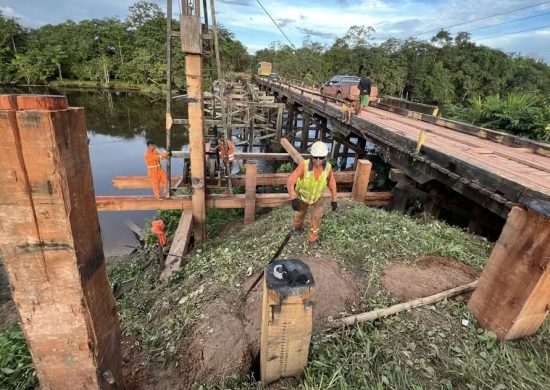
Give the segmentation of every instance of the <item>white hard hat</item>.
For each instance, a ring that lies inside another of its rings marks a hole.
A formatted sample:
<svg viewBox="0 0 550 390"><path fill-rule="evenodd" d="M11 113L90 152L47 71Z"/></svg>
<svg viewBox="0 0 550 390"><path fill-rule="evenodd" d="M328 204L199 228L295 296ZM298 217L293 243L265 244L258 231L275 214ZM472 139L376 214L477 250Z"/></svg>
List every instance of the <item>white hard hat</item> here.
<svg viewBox="0 0 550 390"><path fill-rule="evenodd" d="M312 145L311 150L311 155L314 157L326 157L328 154L328 149L325 143L320 141L317 141Z"/></svg>

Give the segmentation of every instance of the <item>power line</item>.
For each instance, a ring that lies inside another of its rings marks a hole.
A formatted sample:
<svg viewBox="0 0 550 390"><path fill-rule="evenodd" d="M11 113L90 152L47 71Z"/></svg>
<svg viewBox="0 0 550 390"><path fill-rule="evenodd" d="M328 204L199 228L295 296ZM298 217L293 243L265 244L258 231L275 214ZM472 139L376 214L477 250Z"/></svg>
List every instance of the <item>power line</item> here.
<svg viewBox="0 0 550 390"><path fill-rule="evenodd" d="M256 0L257 2L263 10L275 25L278 29L283 35L289 43L293 49L296 49L295 45L292 42L285 33L282 29L269 13L262 4L259 0Z"/></svg>
<svg viewBox="0 0 550 390"><path fill-rule="evenodd" d="M518 21L530 19L550 14L550 12L546 12L544 13L530 16L511 20L491 25L480 27L473 29L468 30L468 32L470 32L489 28L505 24L512 23Z"/></svg>
<svg viewBox="0 0 550 390"><path fill-rule="evenodd" d="M474 22L481 21L508 14L527 9L536 7L550 3L550 1L543 2L515 9L502 12L481 18L455 24L450 26L442 27L425 31L421 33L414 34L418 36L423 35L427 33L436 32L442 30L447 30L459 26L472 23Z"/></svg>
<svg viewBox="0 0 550 390"><path fill-rule="evenodd" d="M518 34L522 33L527 32L544 29L545 28L550 28L550 25L546 25L546 26L539 27L525 30L497 35L487 37L483 37L474 39L471 40L474 41L485 40L494 38L501 37L505 36Z"/></svg>

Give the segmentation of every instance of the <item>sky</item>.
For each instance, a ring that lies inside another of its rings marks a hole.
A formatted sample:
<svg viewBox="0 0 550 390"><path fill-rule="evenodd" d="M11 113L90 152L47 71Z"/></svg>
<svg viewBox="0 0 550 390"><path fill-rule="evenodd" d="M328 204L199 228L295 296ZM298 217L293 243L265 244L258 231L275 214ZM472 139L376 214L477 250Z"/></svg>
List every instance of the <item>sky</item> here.
<svg viewBox="0 0 550 390"><path fill-rule="evenodd" d="M295 46L299 47L306 37L330 45L335 37L344 35L348 28L353 25L372 26L375 30L375 40L380 41L390 38L407 38L413 36L423 39L429 39L442 27L453 33L468 31L476 43L520 54L550 61L550 1L536 0L319 0L260 0L266 9L277 22ZM0 0L0 10L6 15L18 18L20 23L26 26L35 27L50 23L58 23L68 19L76 20L109 17L125 17L129 6L136 1L128 0ZM268 46L273 42L286 42L285 38L262 9L256 0L216 0L217 21L230 29L251 53ZM166 1L153 0L165 11ZM178 2L174 1L174 11L179 12Z"/></svg>

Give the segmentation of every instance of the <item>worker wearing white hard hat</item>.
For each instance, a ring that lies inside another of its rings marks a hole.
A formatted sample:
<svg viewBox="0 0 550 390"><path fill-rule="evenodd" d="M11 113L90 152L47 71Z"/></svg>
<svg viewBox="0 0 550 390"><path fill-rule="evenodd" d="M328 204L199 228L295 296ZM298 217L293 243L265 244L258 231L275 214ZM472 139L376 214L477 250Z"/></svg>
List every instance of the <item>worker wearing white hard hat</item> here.
<svg viewBox="0 0 550 390"><path fill-rule="evenodd" d="M331 164L327 161L328 149L326 144L320 141L316 141L311 148L311 158L304 161L298 166L290 176L287 182L287 189L292 203L292 207L295 212L294 223L294 230L296 234L300 234L304 232L304 221L308 210L311 206L310 219L310 228L308 236L309 242L312 248L319 248L320 245L318 240L321 220L324 212L324 205L323 192L328 187L331 193L332 200L331 202L332 210L335 211L337 207L337 195L336 182L332 170Z"/></svg>

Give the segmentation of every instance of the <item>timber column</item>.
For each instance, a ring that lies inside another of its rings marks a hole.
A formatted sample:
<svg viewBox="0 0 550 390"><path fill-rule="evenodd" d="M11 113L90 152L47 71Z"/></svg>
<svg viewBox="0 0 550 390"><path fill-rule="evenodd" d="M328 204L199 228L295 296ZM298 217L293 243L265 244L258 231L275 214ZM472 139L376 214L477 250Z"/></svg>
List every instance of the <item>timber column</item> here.
<svg viewBox="0 0 550 390"><path fill-rule="evenodd" d="M185 54L185 67L187 87L188 103L189 133L190 165L192 191L192 211L195 243L204 242L206 236L205 221L206 217L205 186L205 150L203 97L202 84L202 46L201 35L200 0L184 1L180 24L182 50Z"/></svg>
<svg viewBox="0 0 550 390"><path fill-rule="evenodd" d="M41 387L47 389L124 389L121 367L120 335L116 305L107 277L92 179L85 120L83 108L68 108L66 98L61 96L13 95L0 95L0 168L3 173L0 177L0 251L8 274L13 295Z"/></svg>

